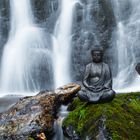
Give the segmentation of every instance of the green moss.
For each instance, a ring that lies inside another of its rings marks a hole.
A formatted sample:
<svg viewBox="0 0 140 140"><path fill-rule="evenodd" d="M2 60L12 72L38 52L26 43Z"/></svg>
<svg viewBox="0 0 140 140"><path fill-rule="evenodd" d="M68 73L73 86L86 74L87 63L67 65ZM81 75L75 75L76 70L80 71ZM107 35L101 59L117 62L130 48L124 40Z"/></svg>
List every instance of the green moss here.
<svg viewBox="0 0 140 140"><path fill-rule="evenodd" d="M29 136L28 140L36 140L34 138L30 137Z"/></svg>
<svg viewBox="0 0 140 140"><path fill-rule="evenodd" d="M140 128L140 93L131 93L127 94L118 94L114 100L112 102L103 104L99 104L93 105L95 104L89 104L81 102L78 98L75 99L72 104L74 104L75 108L72 112L69 113L68 117L64 120L63 124L64 126L73 125L77 133L78 133L83 137L89 136L94 139L97 135L99 131L99 127L101 118L104 117L105 119L104 124L108 133L108 135L112 137L113 140L139 140L140 136L140 132L139 134Z"/></svg>

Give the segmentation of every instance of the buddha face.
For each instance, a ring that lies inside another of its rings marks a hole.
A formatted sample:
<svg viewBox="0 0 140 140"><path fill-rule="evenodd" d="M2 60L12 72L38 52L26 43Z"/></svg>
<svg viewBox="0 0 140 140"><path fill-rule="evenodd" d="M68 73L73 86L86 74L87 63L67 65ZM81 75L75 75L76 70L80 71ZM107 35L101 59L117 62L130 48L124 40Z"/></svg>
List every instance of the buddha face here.
<svg viewBox="0 0 140 140"><path fill-rule="evenodd" d="M103 55L101 51L97 50L96 50L92 52L92 58L93 62L98 63L102 62L102 57Z"/></svg>

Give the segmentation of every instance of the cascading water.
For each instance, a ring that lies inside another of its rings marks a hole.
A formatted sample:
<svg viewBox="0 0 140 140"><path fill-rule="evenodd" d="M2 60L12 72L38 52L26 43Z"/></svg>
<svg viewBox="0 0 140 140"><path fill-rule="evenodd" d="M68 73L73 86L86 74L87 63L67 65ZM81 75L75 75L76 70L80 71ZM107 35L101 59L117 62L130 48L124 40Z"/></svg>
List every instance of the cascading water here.
<svg viewBox="0 0 140 140"><path fill-rule="evenodd" d="M123 92L140 91L140 87L139 85L140 79L138 75L135 70L136 63L137 64L140 60L140 48L139 46L140 42L139 38L140 34L140 7L139 9L140 5L139 0L128 1L128 0L123 1L119 0L113 0L112 3L113 3L113 7L116 18L117 25L116 40L116 45L118 52L118 57L117 55L118 63L118 73L115 79L114 80L114 85L115 89L119 91L119 92Z"/></svg>
<svg viewBox="0 0 140 140"><path fill-rule="evenodd" d="M1 26L1 11L0 13L0 28ZM1 36L1 27L0 30L0 41L2 37Z"/></svg>
<svg viewBox="0 0 140 140"><path fill-rule="evenodd" d="M43 31L42 29L37 28L33 22L33 18L31 8L30 0L10 0L11 26L11 28L8 41L5 46L2 58L1 71L1 90L7 92L17 92L32 91L39 90L40 88L41 83L39 83L34 74L37 69L41 69L42 62L45 67L49 66L48 65L47 60L49 57L50 53L48 49L46 47L47 42Z"/></svg>
<svg viewBox="0 0 140 140"><path fill-rule="evenodd" d="M56 23L53 39L53 59L54 73L54 77L55 87L57 88L70 82L71 82L70 73L70 65L71 43L71 38L72 24L74 8L74 1L76 0L61 0L61 10L60 15ZM58 119L57 119L55 123L56 133L54 140L58 140L59 139L63 140L66 138L64 138L62 130L61 125L63 118L67 116L66 107L64 107L62 106L60 110L60 114ZM64 113L65 111L66 113Z"/></svg>
<svg viewBox="0 0 140 140"><path fill-rule="evenodd" d="M54 63L53 61L54 69L54 75L55 87L58 87L68 83L71 81L70 78L70 61L71 47L70 49L71 43L70 44L71 40L72 22L74 9L74 0L61 0L61 12L56 24L54 32L53 43L53 55Z"/></svg>
<svg viewBox="0 0 140 140"><path fill-rule="evenodd" d="M53 140L66 140L66 139L63 134L62 125L63 120L66 116L67 118L68 113L67 108L67 106L61 106L59 114L59 118L58 118L56 122L55 120L54 128L56 132L55 136L54 136Z"/></svg>

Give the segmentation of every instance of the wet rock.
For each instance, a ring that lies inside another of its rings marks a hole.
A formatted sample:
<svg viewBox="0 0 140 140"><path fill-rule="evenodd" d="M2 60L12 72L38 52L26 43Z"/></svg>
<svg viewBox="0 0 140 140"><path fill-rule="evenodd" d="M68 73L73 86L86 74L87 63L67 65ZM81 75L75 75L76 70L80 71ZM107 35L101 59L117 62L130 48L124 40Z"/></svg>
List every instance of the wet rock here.
<svg viewBox="0 0 140 140"><path fill-rule="evenodd" d="M41 92L35 96L22 98L9 110L4 113L0 113L0 140L8 140L9 138L19 140L26 140L30 136L34 138L38 139L37 136L38 136L42 133L44 133L48 139L49 136L53 134L53 127L55 116L61 104L67 102L80 90L80 86L76 84L69 84L53 91L47 91Z"/></svg>
<svg viewBox="0 0 140 140"><path fill-rule="evenodd" d="M70 125L66 127L63 127L63 131L64 135L70 139L71 140L81 140L81 139L78 135L74 129L72 125Z"/></svg>
<svg viewBox="0 0 140 140"><path fill-rule="evenodd" d="M35 22L38 26L42 27L46 30L47 34L48 32L52 34L54 30L57 18L58 18L60 12L60 8L58 7L60 7L59 0L38 0L40 1L36 0L31 0L31 1L33 12Z"/></svg>
<svg viewBox="0 0 140 140"><path fill-rule="evenodd" d="M135 68L139 75L140 75L140 63L138 63Z"/></svg>
<svg viewBox="0 0 140 140"><path fill-rule="evenodd" d="M57 11L58 7L58 0L39 0L41 1L36 0L33 0L31 1L33 9L34 14L33 12L36 21L39 22L45 22L47 18L48 18Z"/></svg>
<svg viewBox="0 0 140 140"><path fill-rule="evenodd" d="M6 42L8 38L10 26L10 1L8 0L1 0L0 3L0 58L1 58L3 50L3 47Z"/></svg>
<svg viewBox="0 0 140 140"><path fill-rule="evenodd" d="M45 134L43 133L41 133L36 136L40 139L38 140L47 140Z"/></svg>

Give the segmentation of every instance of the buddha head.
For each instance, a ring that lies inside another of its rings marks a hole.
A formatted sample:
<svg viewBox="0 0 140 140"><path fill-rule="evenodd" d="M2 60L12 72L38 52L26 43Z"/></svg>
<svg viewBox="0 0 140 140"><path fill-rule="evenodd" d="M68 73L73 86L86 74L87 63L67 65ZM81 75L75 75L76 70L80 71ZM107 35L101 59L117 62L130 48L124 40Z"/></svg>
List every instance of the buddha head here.
<svg viewBox="0 0 140 140"><path fill-rule="evenodd" d="M102 62L103 54L103 48L99 47L95 47L92 51L91 49L91 53L93 62L98 63Z"/></svg>

